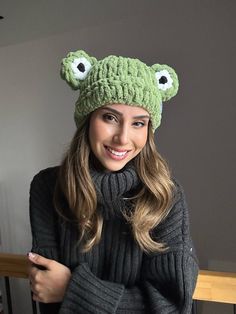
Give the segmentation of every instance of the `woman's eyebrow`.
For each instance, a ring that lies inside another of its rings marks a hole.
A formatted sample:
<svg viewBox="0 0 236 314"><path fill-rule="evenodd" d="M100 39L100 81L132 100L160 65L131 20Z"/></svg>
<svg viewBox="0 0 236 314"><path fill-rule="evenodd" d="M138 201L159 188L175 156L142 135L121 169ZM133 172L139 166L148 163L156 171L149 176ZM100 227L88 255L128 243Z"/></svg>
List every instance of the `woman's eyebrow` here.
<svg viewBox="0 0 236 314"><path fill-rule="evenodd" d="M101 108L103 110L108 110L114 113L120 115L118 116L123 116L123 113L110 107L106 106ZM137 119L148 118L149 120L150 116L148 114L146 115L142 115L134 116L133 119Z"/></svg>

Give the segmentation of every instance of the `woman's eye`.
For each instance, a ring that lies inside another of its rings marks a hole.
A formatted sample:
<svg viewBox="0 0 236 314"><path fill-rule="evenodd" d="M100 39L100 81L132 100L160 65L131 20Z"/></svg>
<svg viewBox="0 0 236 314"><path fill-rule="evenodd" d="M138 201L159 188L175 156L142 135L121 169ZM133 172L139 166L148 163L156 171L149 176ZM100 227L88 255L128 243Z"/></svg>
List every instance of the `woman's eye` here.
<svg viewBox="0 0 236 314"><path fill-rule="evenodd" d="M117 121L116 117L110 114L104 114L103 117L104 120L109 121Z"/></svg>
<svg viewBox="0 0 236 314"><path fill-rule="evenodd" d="M145 126L145 123L140 121L136 121L138 122L134 122L134 126L138 127L142 127Z"/></svg>

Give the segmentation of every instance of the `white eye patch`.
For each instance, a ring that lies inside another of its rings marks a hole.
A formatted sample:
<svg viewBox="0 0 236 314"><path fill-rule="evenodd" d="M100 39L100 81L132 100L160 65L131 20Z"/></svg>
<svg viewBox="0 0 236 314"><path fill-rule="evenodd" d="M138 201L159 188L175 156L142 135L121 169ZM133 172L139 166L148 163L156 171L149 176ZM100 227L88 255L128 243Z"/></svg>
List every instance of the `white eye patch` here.
<svg viewBox="0 0 236 314"><path fill-rule="evenodd" d="M82 57L80 58L75 58L71 64L71 67L73 72L76 79L80 80L84 80L87 76L92 66L91 64L86 58Z"/></svg>
<svg viewBox="0 0 236 314"><path fill-rule="evenodd" d="M155 73L155 75L157 80L158 86L158 88L164 91L172 87L173 83L173 79L171 77L169 73L166 69L159 71Z"/></svg>

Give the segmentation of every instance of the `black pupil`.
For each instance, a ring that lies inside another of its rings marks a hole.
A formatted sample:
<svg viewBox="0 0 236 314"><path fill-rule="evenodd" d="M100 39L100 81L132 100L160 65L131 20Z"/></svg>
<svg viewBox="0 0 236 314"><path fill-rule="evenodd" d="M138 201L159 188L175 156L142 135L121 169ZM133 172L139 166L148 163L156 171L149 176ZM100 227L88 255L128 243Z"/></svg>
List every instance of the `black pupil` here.
<svg viewBox="0 0 236 314"><path fill-rule="evenodd" d="M80 72L85 72L85 67L83 63L79 63L77 67Z"/></svg>
<svg viewBox="0 0 236 314"><path fill-rule="evenodd" d="M163 84L167 83L167 78L164 76L162 76L159 80L160 85L161 84Z"/></svg>

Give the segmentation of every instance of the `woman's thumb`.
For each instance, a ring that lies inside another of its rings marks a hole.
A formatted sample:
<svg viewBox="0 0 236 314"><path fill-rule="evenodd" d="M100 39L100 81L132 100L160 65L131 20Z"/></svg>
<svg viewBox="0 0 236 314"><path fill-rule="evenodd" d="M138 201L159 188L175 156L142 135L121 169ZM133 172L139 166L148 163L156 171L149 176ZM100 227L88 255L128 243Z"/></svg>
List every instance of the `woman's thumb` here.
<svg viewBox="0 0 236 314"><path fill-rule="evenodd" d="M44 257L38 254L30 252L29 254L28 252L28 257L31 262L37 265L45 267L47 270L49 267L49 265L51 260Z"/></svg>

